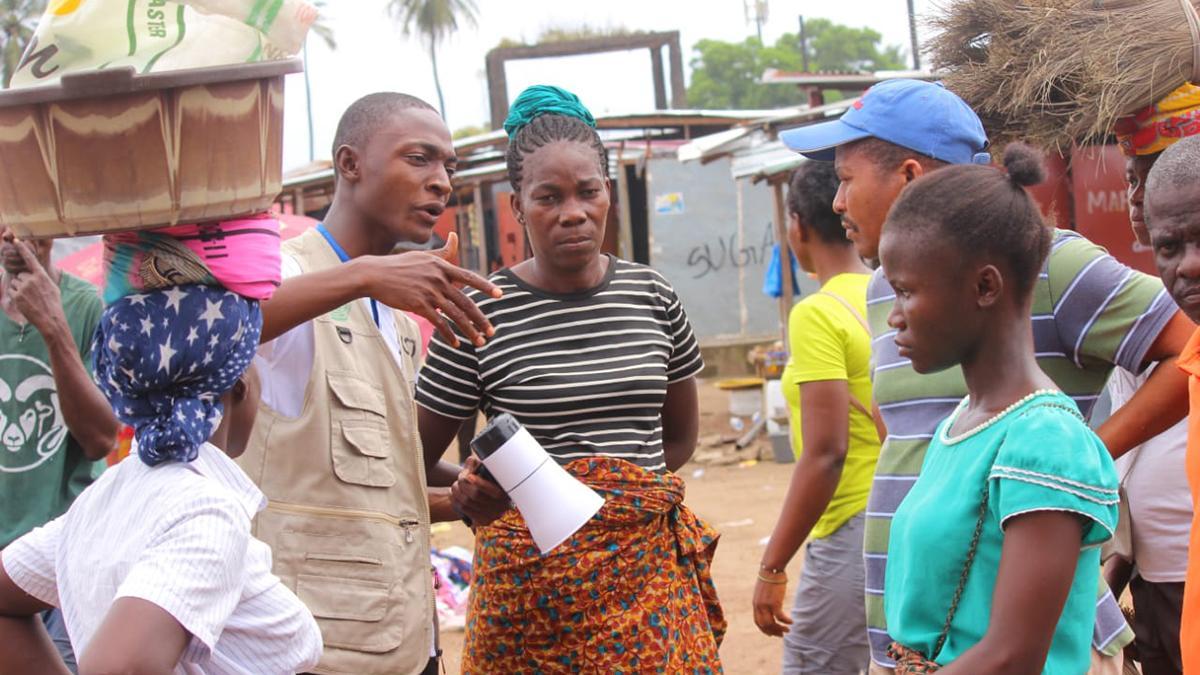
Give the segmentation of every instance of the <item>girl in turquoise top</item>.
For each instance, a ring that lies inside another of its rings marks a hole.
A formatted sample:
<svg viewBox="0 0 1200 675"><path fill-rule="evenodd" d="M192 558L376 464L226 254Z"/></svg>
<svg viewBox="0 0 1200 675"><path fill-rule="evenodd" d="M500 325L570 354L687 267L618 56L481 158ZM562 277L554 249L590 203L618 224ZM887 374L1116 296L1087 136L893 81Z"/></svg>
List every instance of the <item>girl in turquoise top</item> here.
<svg viewBox="0 0 1200 675"><path fill-rule="evenodd" d="M1088 671L1099 570L1099 545L1110 537L1117 519L1117 478L1107 450L1085 424L1076 407L1036 365L1030 308L1035 280L1050 245L1051 233L1023 187L1039 183L1045 175L1034 152L1015 143L1005 153L1006 174L990 166L966 165L944 168L910 184L890 212L880 246L881 263L897 298L889 319L901 357L910 358L917 373L932 373L961 364L969 394L933 437L916 483L897 510L891 527L884 607L899 675L942 669L946 673L1038 673L1076 675Z"/></svg>

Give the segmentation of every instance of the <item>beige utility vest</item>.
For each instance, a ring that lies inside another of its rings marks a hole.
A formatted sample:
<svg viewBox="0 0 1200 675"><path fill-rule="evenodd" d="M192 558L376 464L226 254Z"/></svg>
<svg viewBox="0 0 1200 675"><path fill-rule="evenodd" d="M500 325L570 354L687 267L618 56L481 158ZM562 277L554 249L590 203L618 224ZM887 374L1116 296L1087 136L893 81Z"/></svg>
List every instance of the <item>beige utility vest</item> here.
<svg viewBox="0 0 1200 675"><path fill-rule="evenodd" d="M415 360L407 358L400 368L362 301L356 300L312 321L315 350L302 413L297 420L285 417L261 404L250 446L238 462L270 500L254 522L254 534L272 548L275 573L315 615L324 639L324 654L314 673L368 675L419 673L431 655L434 603L430 561L429 517L422 449L418 435L414 400ZM340 260L318 231L312 230L284 244L284 252L294 257L305 273L339 266ZM396 312L397 329L403 344L418 346L420 338L413 320Z"/></svg>

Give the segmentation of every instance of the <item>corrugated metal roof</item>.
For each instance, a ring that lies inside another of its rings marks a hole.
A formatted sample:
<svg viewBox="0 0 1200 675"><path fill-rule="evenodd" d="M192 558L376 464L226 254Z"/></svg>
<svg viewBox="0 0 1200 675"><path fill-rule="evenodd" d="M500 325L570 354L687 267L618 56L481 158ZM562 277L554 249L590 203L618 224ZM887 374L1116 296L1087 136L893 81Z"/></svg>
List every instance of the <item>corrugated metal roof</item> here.
<svg viewBox="0 0 1200 675"><path fill-rule="evenodd" d="M334 176L334 172L333 168L328 168L306 173L293 175L283 178L282 183L283 188L292 188L304 186L311 184L325 182L331 180Z"/></svg>
<svg viewBox="0 0 1200 675"><path fill-rule="evenodd" d="M729 124L738 124L778 114L780 110L715 110L693 109L670 109L641 112L603 115L596 117L597 128L601 130L631 129L661 127L695 126ZM461 138L454 141L454 147L457 153L466 153L476 149L501 145L507 142L507 134L501 129L473 136ZM796 112L800 108L789 108L788 111Z"/></svg>
<svg viewBox="0 0 1200 675"><path fill-rule="evenodd" d="M801 155L789 149L779 141L775 140L750 149L731 155L731 173L734 179L740 179L750 177L758 180L772 176L778 173L788 172L808 160Z"/></svg>
<svg viewBox="0 0 1200 675"><path fill-rule="evenodd" d="M457 153L466 153L479 148L488 147L507 142L507 135L503 129L499 129L482 134L458 139L453 142L453 147Z"/></svg>
<svg viewBox="0 0 1200 675"><path fill-rule="evenodd" d="M782 129L823 121L831 117L839 116L855 102L857 97L814 108L787 109L776 111L771 115L735 128L701 137L681 146L677 154L678 160L707 162L729 155L750 151L763 144L767 143Z"/></svg>
<svg viewBox="0 0 1200 675"><path fill-rule="evenodd" d="M777 129L840 114L854 101L849 100L814 108L803 106L773 110L664 110L597 117L597 125L610 149L610 160L615 168L618 158L621 162L638 161L649 151L676 152L680 161L707 161L768 142ZM455 140L453 145L460 159L460 169L455 176L455 182L474 183L505 179L504 148L508 137L502 129L487 133ZM292 171L283 181L283 188L295 188L330 181L334 175L333 168L321 168L321 162ZM733 128L688 141L655 138L654 128L668 129L683 126L716 126L733 124Z"/></svg>
<svg viewBox="0 0 1200 675"><path fill-rule="evenodd" d="M867 88L881 81L892 79L915 79L932 80L938 78L935 74L924 71L907 70L862 72L803 72L783 71L769 67L763 73L759 81L765 84L791 84L829 88L850 87L858 87Z"/></svg>
<svg viewBox="0 0 1200 675"><path fill-rule="evenodd" d="M480 180L486 178L501 179L505 178L507 173L507 166L505 162L494 162L496 163L483 164L467 169L457 171L454 176L454 181L456 184L464 182L468 183L487 182Z"/></svg>

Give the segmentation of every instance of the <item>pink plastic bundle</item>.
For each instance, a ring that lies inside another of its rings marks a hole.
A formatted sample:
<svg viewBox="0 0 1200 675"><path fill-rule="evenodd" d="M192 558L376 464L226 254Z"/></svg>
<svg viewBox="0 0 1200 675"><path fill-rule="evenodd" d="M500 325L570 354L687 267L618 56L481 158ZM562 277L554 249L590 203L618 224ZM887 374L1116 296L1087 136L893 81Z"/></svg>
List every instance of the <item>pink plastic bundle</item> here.
<svg viewBox="0 0 1200 675"><path fill-rule="evenodd" d="M436 575L436 604L438 615L438 623L442 630L461 630L465 625L466 613L468 605L472 566L472 553L456 545L443 550L431 549L431 562Z"/></svg>
<svg viewBox="0 0 1200 675"><path fill-rule="evenodd" d="M109 303L128 295L158 288L190 284L217 285L252 300L265 301L281 283L280 258L280 223L268 213L252 217L226 221L181 225L161 229L115 233L104 236L104 301Z"/></svg>

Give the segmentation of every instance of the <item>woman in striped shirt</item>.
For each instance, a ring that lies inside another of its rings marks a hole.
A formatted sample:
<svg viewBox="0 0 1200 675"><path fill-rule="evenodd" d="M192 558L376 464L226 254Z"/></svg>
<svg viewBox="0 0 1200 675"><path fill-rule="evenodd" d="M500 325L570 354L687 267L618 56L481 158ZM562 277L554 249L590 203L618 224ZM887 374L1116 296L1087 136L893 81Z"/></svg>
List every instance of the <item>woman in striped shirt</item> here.
<svg viewBox="0 0 1200 675"><path fill-rule="evenodd" d="M695 376L703 366L698 346L680 302L670 285L655 271L600 252L610 201L607 155L590 114L573 94L554 87L530 87L515 102L505 127L509 134L508 171L514 190L511 207L528 234L534 257L492 276L504 297L471 296L497 331L484 347L435 339L418 383L419 427L427 451L442 452L464 419L507 412L516 417L557 461L608 499L598 516L550 555L539 557L521 515L512 509L493 524L477 528L476 568L463 657L464 672L575 669L591 672L720 668L717 648L725 625L708 570L717 534L682 505L683 483L674 473L692 454L699 431Z"/></svg>

